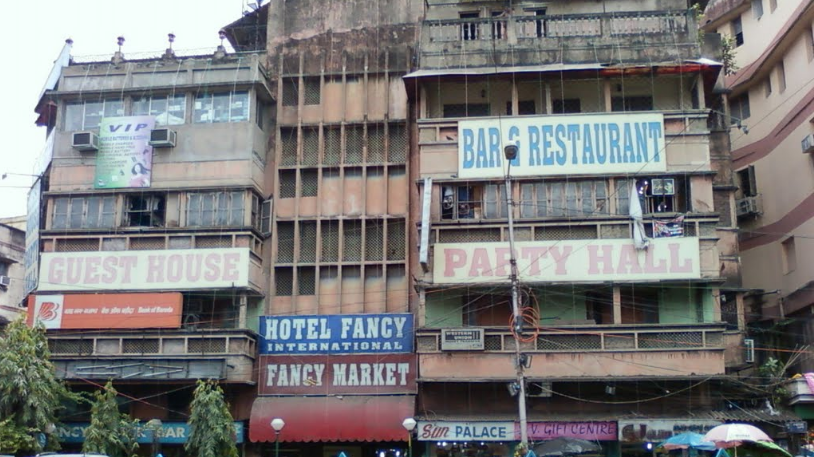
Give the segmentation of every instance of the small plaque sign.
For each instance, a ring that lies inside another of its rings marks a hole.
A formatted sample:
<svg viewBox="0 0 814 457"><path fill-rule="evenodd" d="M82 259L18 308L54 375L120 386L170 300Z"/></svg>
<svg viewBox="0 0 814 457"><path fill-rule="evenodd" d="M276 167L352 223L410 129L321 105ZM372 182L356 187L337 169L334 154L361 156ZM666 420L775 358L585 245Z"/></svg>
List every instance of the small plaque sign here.
<svg viewBox="0 0 814 457"><path fill-rule="evenodd" d="M461 328L457 329L442 329L441 338L441 350L464 350L468 351L475 350L484 350L484 330L481 328Z"/></svg>

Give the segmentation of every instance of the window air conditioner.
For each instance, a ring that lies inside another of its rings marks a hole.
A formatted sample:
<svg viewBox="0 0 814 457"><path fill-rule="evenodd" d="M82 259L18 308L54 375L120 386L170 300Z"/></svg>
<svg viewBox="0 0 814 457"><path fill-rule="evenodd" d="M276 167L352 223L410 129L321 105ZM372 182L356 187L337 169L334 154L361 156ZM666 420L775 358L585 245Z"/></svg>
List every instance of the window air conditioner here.
<svg viewBox="0 0 814 457"><path fill-rule="evenodd" d="M98 151L99 145L98 136L93 132L75 132L72 136L72 147L81 152Z"/></svg>
<svg viewBox="0 0 814 457"><path fill-rule="evenodd" d="M807 153L814 152L814 134L807 134L801 142L801 148L803 153Z"/></svg>
<svg viewBox="0 0 814 457"><path fill-rule="evenodd" d="M10 276L0 275L0 287L8 287L10 284Z"/></svg>
<svg viewBox="0 0 814 457"><path fill-rule="evenodd" d="M747 363L755 363L755 344L754 339L744 339L745 355L743 360Z"/></svg>
<svg viewBox="0 0 814 457"><path fill-rule="evenodd" d="M149 144L155 148L170 148L175 147L177 135L175 131L167 128L151 129Z"/></svg>

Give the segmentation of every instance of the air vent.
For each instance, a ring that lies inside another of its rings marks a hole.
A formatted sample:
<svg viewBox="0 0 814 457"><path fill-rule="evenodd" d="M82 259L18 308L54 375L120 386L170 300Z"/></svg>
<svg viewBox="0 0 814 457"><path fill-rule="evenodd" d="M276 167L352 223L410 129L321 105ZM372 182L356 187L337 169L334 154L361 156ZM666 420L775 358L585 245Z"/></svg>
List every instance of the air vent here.
<svg viewBox="0 0 814 457"><path fill-rule="evenodd" d="M72 136L72 147L78 151L85 152L98 151L99 142L98 137L94 132L75 132Z"/></svg>
<svg viewBox="0 0 814 457"><path fill-rule="evenodd" d="M171 148L175 146L176 142L176 132L170 129L164 128L159 129L155 129L151 130L149 144L155 148Z"/></svg>

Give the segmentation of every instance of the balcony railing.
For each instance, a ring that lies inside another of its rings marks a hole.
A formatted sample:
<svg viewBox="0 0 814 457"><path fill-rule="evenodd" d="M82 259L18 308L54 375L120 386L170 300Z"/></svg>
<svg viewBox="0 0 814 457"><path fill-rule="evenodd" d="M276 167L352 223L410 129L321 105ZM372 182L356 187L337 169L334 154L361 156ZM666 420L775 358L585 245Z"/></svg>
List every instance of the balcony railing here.
<svg viewBox="0 0 814 457"><path fill-rule="evenodd" d="M95 335L90 335L84 332L80 334L72 332L68 335L48 334L49 346L52 356L59 358L70 356L128 356L195 357L217 355L234 355L254 358L256 351L256 339L244 330L211 330L213 331L187 333L178 331L163 331L159 333L142 332L134 333L113 332Z"/></svg>
<svg viewBox="0 0 814 457"><path fill-rule="evenodd" d="M547 328L541 331L534 342L522 344L521 348L526 352L536 353L600 352L649 351L662 351L721 350L725 348L724 334L725 326L721 324L696 324L692 325L632 325L610 326L579 326L556 328ZM484 352L512 353L516 350L514 336L507 330L486 329L484 333ZM440 339L442 329L422 329L417 332L417 350L418 354L441 352Z"/></svg>
<svg viewBox="0 0 814 457"><path fill-rule="evenodd" d="M578 37L598 37L602 36L619 37L647 34L665 34L686 33L690 26L687 13L683 11L656 11L646 12L583 15L528 16L458 19L428 20L423 23L428 31L430 42L453 42L507 39L512 35L519 40Z"/></svg>

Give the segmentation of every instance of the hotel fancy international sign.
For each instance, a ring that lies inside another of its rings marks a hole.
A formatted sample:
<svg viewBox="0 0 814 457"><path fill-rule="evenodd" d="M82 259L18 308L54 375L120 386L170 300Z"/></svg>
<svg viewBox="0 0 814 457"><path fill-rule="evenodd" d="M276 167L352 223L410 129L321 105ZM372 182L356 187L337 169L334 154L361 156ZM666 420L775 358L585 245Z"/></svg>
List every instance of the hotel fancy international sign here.
<svg viewBox="0 0 814 457"><path fill-rule="evenodd" d="M632 240L622 239L605 239L515 242L515 254L520 280L534 282L557 282L561 281L580 282L673 279L700 279L700 265L699 242L697 237L651 239L647 250L637 250ZM482 283L509 282L511 257L508 243L495 242L491 243L439 243L434 246L434 262L433 271L435 283Z"/></svg>
<svg viewBox="0 0 814 457"><path fill-rule="evenodd" d="M148 251L102 251L67 253L43 253L41 258L39 291L80 291L91 292L99 290L168 290L247 287L249 283L249 248L222 248L215 249L152 250Z"/></svg>
<svg viewBox="0 0 814 457"><path fill-rule="evenodd" d="M504 160L503 151L506 145L517 145L519 155L511 164L511 176L547 176L580 174L641 173L666 172L664 121L661 113L627 113L623 114L602 114L571 116L546 116L458 121L458 178L502 178L506 175L508 161Z"/></svg>

